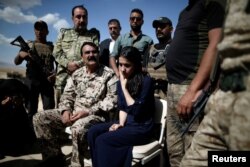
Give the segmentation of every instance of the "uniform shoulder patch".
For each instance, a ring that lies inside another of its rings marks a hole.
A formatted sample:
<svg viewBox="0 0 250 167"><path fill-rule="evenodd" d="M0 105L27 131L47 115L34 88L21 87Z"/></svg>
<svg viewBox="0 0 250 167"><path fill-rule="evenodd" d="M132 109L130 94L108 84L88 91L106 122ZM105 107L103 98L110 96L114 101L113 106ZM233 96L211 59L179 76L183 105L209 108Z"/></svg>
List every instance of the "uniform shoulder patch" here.
<svg viewBox="0 0 250 167"><path fill-rule="evenodd" d="M60 31L62 33L66 33L64 32L69 31L73 29L71 28L61 28Z"/></svg>

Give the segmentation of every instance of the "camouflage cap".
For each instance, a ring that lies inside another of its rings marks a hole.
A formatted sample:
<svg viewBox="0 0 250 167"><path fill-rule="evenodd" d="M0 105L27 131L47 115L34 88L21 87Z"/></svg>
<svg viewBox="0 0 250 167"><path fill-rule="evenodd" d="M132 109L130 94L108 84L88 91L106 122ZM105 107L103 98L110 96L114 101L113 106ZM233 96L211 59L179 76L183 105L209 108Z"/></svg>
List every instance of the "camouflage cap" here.
<svg viewBox="0 0 250 167"><path fill-rule="evenodd" d="M169 18L165 17L159 17L158 19L154 20L152 24L153 28L157 28L159 25L166 24L171 26L172 28L172 22Z"/></svg>
<svg viewBox="0 0 250 167"><path fill-rule="evenodd" d="M40 20L36 22L35 21L34 27L36 30L40 29L44 29L48 31L48 27L47 23L41 20Z"/></svg>

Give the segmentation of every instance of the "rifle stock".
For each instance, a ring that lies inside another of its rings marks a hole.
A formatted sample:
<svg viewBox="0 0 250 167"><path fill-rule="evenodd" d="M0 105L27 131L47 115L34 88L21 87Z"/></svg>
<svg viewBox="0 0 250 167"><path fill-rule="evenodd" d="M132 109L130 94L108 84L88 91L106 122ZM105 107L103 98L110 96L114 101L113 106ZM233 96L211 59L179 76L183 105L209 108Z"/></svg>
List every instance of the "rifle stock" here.
<svg viewBox="0 0 250 167"><path fill-rule="evenodd" d="M23 50L28 52L30 49L30 48L27 43L26 43L22 37L23 36L18 35L20 36L16 37L12 42L9 43L11 44L22 48ZM19 42L19 44L15 43L18 42Z"/></svg>

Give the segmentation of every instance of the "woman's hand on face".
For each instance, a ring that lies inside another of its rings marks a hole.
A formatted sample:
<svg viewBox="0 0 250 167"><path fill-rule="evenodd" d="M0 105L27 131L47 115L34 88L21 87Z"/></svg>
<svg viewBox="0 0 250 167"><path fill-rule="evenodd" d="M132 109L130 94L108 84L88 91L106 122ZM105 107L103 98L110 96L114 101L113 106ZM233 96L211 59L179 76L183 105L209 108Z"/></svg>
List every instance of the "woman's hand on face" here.
<svg viewBox="0 0 250 167"><path fill-rule="evenodd" d="M109 131L116 131L118 129L123 127L123 125L117 124L113 124L109 129Z"/></svg>
<svg viewBox="0 0 250 167"><path fill-rule="evenodd" d="M122 88L126 88L127 82L127 77L126 79L122 71L120 69L119 71L120 75L118 76L120 76L120 80Z"/></svg>

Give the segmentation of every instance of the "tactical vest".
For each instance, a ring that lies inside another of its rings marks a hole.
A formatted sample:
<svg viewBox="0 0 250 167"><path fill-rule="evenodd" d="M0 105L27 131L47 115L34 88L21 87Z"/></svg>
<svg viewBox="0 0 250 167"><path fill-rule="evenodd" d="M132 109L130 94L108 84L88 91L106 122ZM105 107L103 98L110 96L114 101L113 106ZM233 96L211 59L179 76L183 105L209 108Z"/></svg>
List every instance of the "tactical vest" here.
<svg viewBox="0 0 250 167"><path fill-rule="evenodd" d="M30 47L32 52L32 56L31 60L27 62L27 69L26 73L29 77L34 78L47 78L48 74L54 70L54 62L55 60L52 53L53 51L53 43L51 42L47 42L46 44L34 42L35 41L29 41L28 44Z"/></svg>
<svg viewBox="0 0 250 167"><path fill-rule="evenodd" d="M149 51L149 55L147 63L147 70L151 76L152 77L156 79L160 79L167 80L167 76L166 69L164 65L165 65L166 58L166 54L168 50L169 46L169 44L167 44L165 48L160 50L161 49L157 50L154 45L152 46L151 47Z"/></svg>

